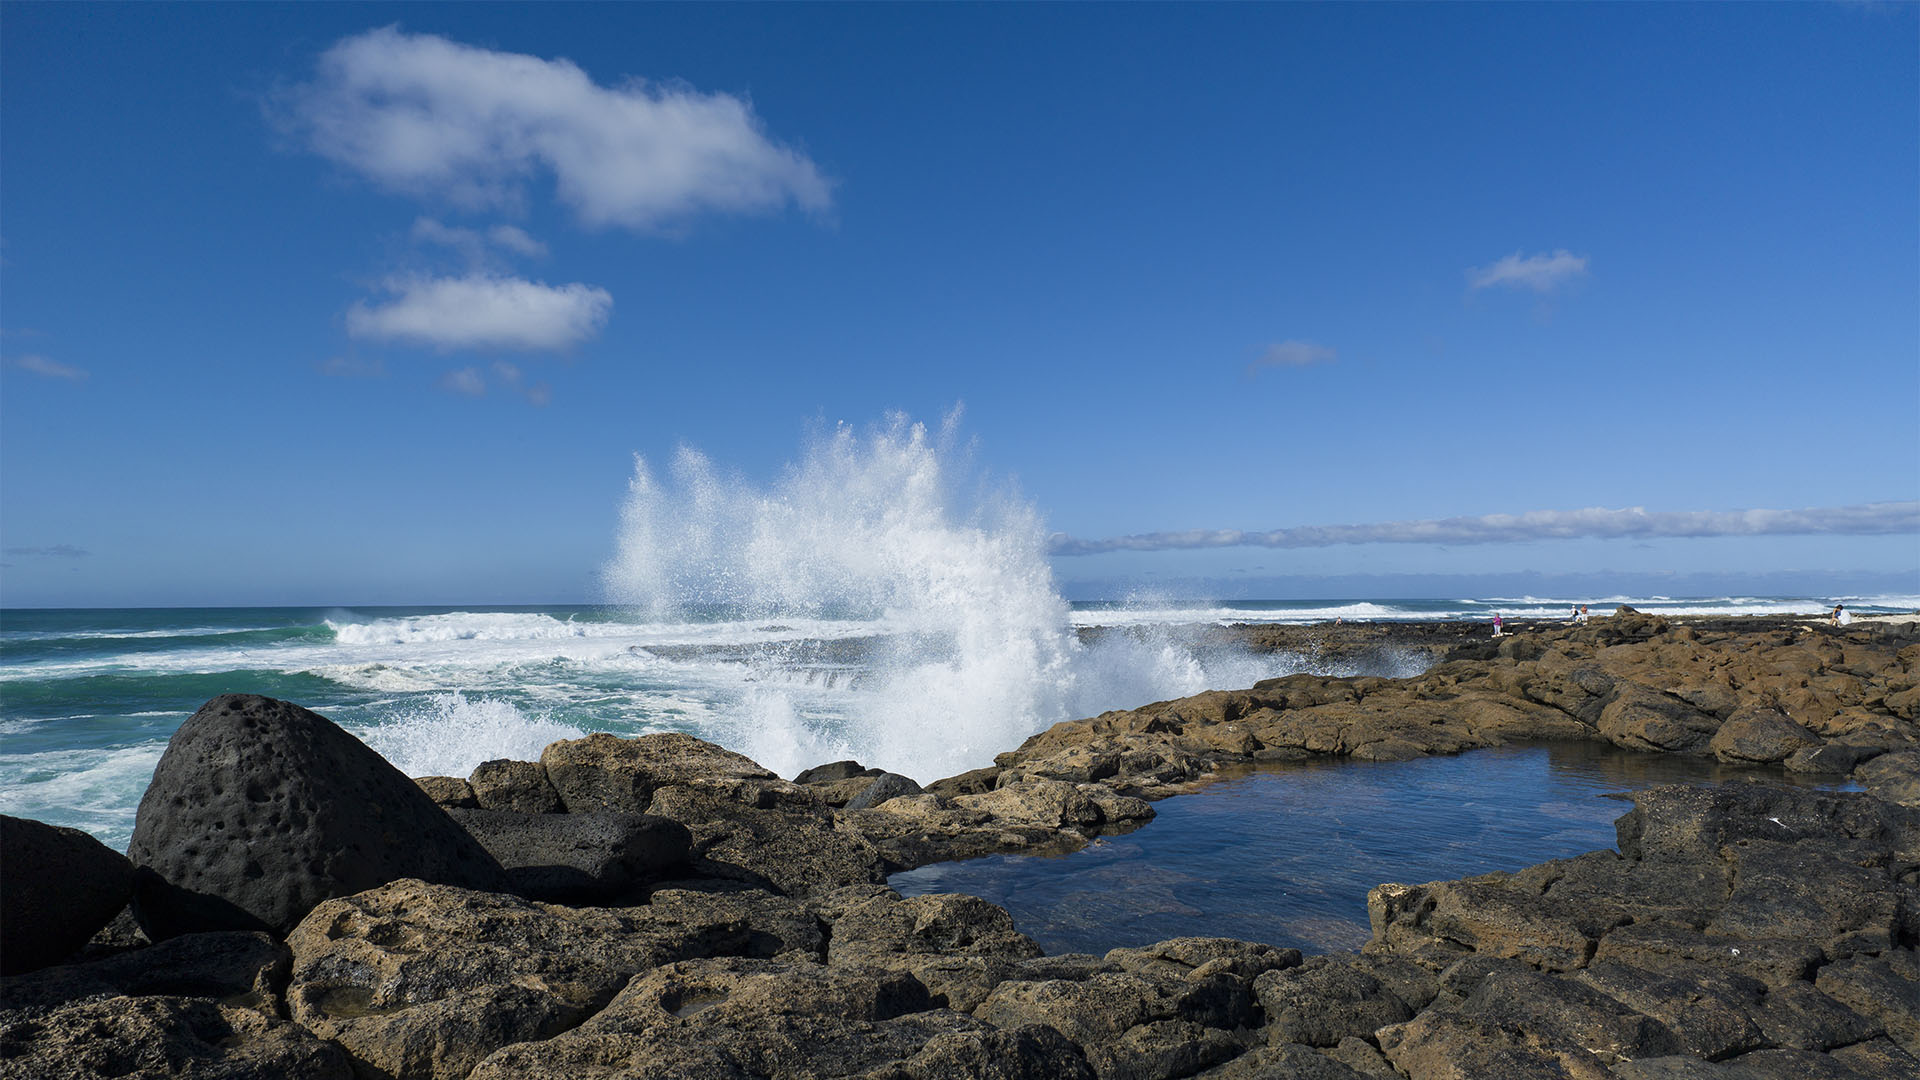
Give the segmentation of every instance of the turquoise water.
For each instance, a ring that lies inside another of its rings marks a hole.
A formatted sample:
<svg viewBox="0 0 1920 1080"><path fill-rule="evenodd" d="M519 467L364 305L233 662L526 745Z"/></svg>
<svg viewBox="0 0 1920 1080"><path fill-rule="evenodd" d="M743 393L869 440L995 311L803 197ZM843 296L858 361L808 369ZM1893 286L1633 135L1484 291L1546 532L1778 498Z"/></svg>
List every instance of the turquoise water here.
<svg viewBox="0 0 1920 1080"><path fill-rule="evenodd" d="M224 692L258 693L297 701L343 724L411 775L464 775L491 757L534 759L548 742L592 732L685 731L745 753L782 774L848 756L926 781L975 767L1055 721L1299 671L1407 675L1419 670L1419 657L1375 657L1367 669L1326 665L1310 657L1196 648L1192 626L1244 621L1464 619L1555 617L1574 601L1599 605L1625 599L1648 610L1705 613L1824 611L1829 598L1499 598L1442 601L1352 600L1199 604L1062 603L1038 586L1018 604L956 604L814 605L797 615L693 607L663 618L611 607L101 609L0 611L0 812L80 827L119 847L130 837L134 809L171 732L206 699ZM1074 627L1127 625L1136 631L1083 644ZM1881 604L1847 601L1862 611L1911 609L1915 598L1882 598Z"/></svg>
<svg viewBox="0 0 1920 1080"><path fill-rule="evenodd" d="M1083 851L1056 857L999 856L930 866L894 876L890 883L905 895L952 891L980 896L1008 909L1017 925L1051 953L1104 951L1184 935L1232 937L1317 953L1356 948L1367 940L1366 892L1382 882L1421 883L1522 867L1615 846L1614 820L1632 808L1616 795L1655 785L1759 778L1818 787L1846 787L1839 778L1798 775L1775 769L1735 769L1704 759L1635 753L1589 743L1494 748L1393 764L1334 759L1268 768L1154 804L1159 816L1136 832L1098 840Z"/></svg>

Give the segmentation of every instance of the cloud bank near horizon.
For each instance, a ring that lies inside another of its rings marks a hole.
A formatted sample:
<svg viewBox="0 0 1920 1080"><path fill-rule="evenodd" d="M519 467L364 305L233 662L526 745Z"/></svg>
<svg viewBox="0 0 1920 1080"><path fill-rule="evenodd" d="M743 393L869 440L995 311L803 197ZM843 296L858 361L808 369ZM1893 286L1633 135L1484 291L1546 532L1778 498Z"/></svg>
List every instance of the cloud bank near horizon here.
<svg viewBox="0 0 1920 1080"><path fill-rule="evenodd" d="M1232 547L1307 548L1380 543L1474 545L1569 539L1634 539L1804 535L1884 535L1920 532L1920 501L1899 501L1794 510L1679 511L1651 512L1643 508L1558 510L1365 524L1296 527L1265 531L1195 530L1150 533L1088 541L1057 532L1047 541L1050 555L1079 556L1125 551L1140 552Z"/></svg>

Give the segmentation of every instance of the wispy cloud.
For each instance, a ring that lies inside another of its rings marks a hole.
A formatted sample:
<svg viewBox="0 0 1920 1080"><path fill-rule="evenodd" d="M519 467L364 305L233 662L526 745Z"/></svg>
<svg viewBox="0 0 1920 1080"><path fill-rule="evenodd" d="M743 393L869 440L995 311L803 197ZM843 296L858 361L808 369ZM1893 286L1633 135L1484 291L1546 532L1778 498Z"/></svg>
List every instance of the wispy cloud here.
<svg viewBox="0 0 1920 1080"><path fill-rule="evenodd" d="M542 381L529 384L524 382L521 370L515 365L501 360L492 365L495 376L503 386L522 397L535 407L544 407L551 402L551 389L547 383Z"/></svg>
<svg viewBox="0 0 1920 1080"><path fill-rule="evenodd" d="M1306 548L1378 543L1475 545L1563 539L1668 538L1780 535L1876 535L1920 533L1920 500L1794 510L1769 510L1649 512L1643 508L1559 510L1367 524L1295 527L1259 532L1232 530L1193 530L1085 540L1058 533L1049 538L1050 553L1057 555L1087 555L1119 551L1149 551L1247 546L1278 548Z"/></svg>
<svg viewBox="0 0 1920 1080"><path fill-rule="evenodd" d="M496 246L530 258L544 258L548 253L545 245L518 227L502 224L493 227L487 231L487 239Z"/></svg>
<svg viewBox="0 0 1920 1080"><path fill-rule="evenodd" d="M1546 293L1586 275L1589 261L1587 256L1577 256L1563 249L1551 253L1526 256L1515 252L1486 267L1468 270L1470 287L1475 290L1493 287L1507 287L1528 289L1540 293Z"/></svg>
<svg viewBox="0 0 1920 1080"><path fill-rule="evenodd" d="M489 348L557 352L596 335L609 317L613 300L607 290L579 283L556 286L489 274L471 274L459 277L401 277L388 280L383 287L394 299L382 304L355 303L347 312L347 330L355 338L412 343L440 349Z"/></svg>
<svg viewBox="0 0 1920 1080"><path fill-rule="evenodd" d="M524 381L521 369L516 365L503 361L495 361L485 373L477 365L448 371L438 380L438 386L444 391L465 396L476 397L485 396L494 385L524 399L536 407L544 407L551 402L551 388L543 381L529 384Z"/></svg>
<svg viewBox="0 0 1920 1080"><path fill-rule="evenodd" d="M537 173L551 173L557 195L588 225L651 229L705 212L764 212L792 204L818 212L831 203L830 186L806 155L770 139L749 103L735 96L634 80L603 87L572 62L474 47L433 35L409 34L389 26L343 39L321 55L315 78L283 98L281 120L315 151L389 189L477 208L517 206Z"/></svg>
<svg viewBox="0 0 1920 1080"><path fill-rule="evenodd" d="M1334 363L1337 359L1337 351L1329 347L1305 341L1289 340L1267 346L1258 358L1247 367L1247 375L1253 375L1261 369L1270 367L1295 368Z"/></svg>
<svg viewBox="0 0 1920 1080"><path fill-rule="evenodd" d="M446 225L432 218L422 217L416 220L410 231L410 237L414 242L447 248L459 253L472 268L489 265L497 248L523 257L540 258L547 254L546 246L523 230L510 225L497 225L485 231Z"/></svg>
<svg viewBox="0 0 1920 1080"><path fill-rule="evenodd" d="M13 358L8 362L15 368L45 377L73 381L83 381L89 377L89 373L83 369L54 361L43 356L35 354L25 354Z"/></svg>
<svg viewBox="0 0 1920 1080"><path fill-rule="evenodd" d="M438 384L443 390L466 396L483 396L487 390L485 378L475 366L461 369L449 371L443 375Z"/></svg>
<svg viewBox="0 0 1920 1080"><path fill-rule="evenodd" d="M38 547L26 546L5 548L3 553L9 556L38 556L60 558L84 558L92 555L89 551L70 544L59 544L50 546Z"/></svg>

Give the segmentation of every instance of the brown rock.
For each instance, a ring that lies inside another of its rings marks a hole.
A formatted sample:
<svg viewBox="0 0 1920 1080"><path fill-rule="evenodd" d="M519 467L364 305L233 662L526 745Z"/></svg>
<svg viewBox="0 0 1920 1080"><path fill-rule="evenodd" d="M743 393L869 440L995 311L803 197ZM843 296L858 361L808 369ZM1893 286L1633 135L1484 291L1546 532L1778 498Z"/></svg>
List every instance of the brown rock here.
<svg viewBox="0 0 1920 1080"><path fill-rule="evenodd" d="M1820 736L1793 721L1776 709L1760 706L1745 706L1735 711L1712 737L1710 747L1720 760L1733 763L1770 763L1782 761L1796 752L1821 746L1824 741Z"/></svg>
<svg viewBox="0 0 1920 1080"><path fill-rule="evenodd" d="M744 756L681 733L660 733L625 739L598 732L583 739L558 741L542 751L541 766L569 812L646 812L656 789L702 777L775 779L774 775Z"/></svg>
<svg viewBox="0 0 1920 1080"><path fill-rule="evenodd" d="M500 759L483 762L474 769L468 780L478 807L485 810L543 814L560 813L566 811L558 793L549 781L545 769L538 763Z"/></svg>
<svg viewBox="0 0 1920 1080"><path fill-rule="evenodd" d="M224 1006L205 999L167 996L92 998L44 1010L14 1009L0 1015L0 1059L9 1080L90 1080L136 1076L144 1078L180 1077L195 1080L351 1080L348 1058L337 1046L321 1041L298 1025L267 1017L250 1008Z"/></svg>

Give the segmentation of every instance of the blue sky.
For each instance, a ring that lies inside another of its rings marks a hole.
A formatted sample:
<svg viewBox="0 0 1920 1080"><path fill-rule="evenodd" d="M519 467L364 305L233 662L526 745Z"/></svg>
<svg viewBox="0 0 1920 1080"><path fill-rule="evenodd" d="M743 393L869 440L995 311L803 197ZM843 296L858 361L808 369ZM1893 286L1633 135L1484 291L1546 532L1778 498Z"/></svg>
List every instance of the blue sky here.
<svg viewBox="0 0 1920 1080"><path fill-rule="evenodd" d="M1298 591L1383 574L1402 590L1579 576L1920 589L1920 9L1913 5L168 5L0 5L0 604L43 605L593 602L635 453L662 462L685 442L754 482L775 477L812 427L903 412L933 422L960 404L978 465L1017 484L1054 530L1099 550L1054 557L1056 576L1084 593L1170 578ZM1359 525L1336 544L1298 531Z"/></svg>

